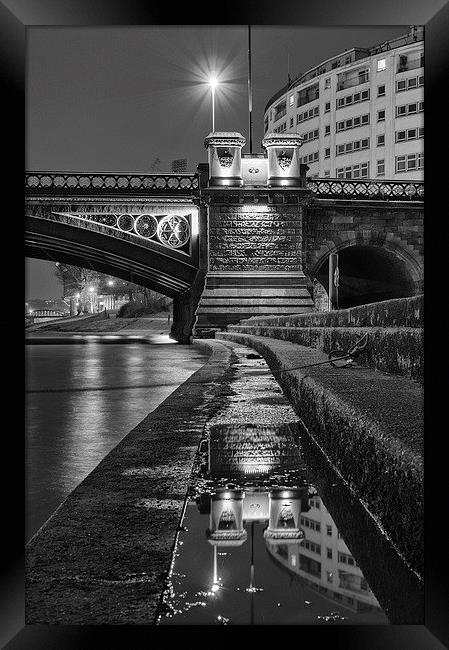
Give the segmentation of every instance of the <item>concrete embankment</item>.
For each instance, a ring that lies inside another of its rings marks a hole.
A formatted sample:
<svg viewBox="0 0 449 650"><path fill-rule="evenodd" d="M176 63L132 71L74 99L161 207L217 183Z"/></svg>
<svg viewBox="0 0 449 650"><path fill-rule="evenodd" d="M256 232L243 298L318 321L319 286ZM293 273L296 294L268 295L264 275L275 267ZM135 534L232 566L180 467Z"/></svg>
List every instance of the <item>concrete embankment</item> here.
<svg viewBox="0 0 449 650"><path fill-rule="evenodd" d="M279 317L275 316L255 317L242 321L237 325L227 327L229 331L279 339L318 349L328 353L332 350L347 350L361 339L364 334L368 334L367 344L357 359L358 364L385 372L401 375L422 382L424 374L423 318L424 312L423 295L409 298L390 300L332 312L321 312Z"/></svg>
<svg viewBox="0 0 449 650"><path fill-rule="evenodd" d="M153 624L171 561L174 541L181 516L194 457L206 423L220 407L225 398L232 351L218 342L201 343L213 351L207 363L193 375L122 440L119 444L71 494L28 544L26 550L26 622L74 625L129 624Z"/></svg>
<svg viewBox="0 0 449 650"><path fill-rule="evenodd" d="M322 351L287 341L235 331L241 326L235 326L231 332L216 334L217 339L236 342L253 348L266 359L273 373L311 434L346 481L366 505L412 568L422 575L423 569L423 423L422 390L419 384L405 377L383 373L364 367L336 369L327 364L303 369L297 367L324 361L329 357Z"/></svg>

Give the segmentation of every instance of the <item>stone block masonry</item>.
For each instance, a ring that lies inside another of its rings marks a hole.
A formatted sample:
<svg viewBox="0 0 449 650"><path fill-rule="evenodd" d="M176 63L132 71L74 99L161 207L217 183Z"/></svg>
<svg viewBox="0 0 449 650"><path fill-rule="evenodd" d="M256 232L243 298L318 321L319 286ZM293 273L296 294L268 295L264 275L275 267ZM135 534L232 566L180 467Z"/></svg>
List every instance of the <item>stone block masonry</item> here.
<svg viewBox="0 0 449 650"><path fill-rule="evenodd" d="M209 225L209 270L214 271L301 271L302 249L302 208L298 206L261 206L243 205L241 206L212 206L210 210Z"/></svg>

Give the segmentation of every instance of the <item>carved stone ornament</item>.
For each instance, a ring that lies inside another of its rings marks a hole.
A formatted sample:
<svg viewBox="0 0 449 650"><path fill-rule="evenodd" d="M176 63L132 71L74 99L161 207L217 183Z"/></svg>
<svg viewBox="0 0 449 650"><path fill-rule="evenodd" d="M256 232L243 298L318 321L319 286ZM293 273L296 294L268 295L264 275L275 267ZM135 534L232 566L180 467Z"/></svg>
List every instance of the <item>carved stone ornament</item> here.
<svg viewBox="0 0 449 650"><path fill-rule="evenodd" d="M290 166L292 162L293 151L287 151L283 150L277 155L279 167L284 171L288 169Z"/></svg>
<svg viewBox="0 0 449 650"><path fill-rule="evenodd" d="M217 147L217 154L220 165L222 167L228 168L231 167L234 159L234 154L229 148Z"/></svg>

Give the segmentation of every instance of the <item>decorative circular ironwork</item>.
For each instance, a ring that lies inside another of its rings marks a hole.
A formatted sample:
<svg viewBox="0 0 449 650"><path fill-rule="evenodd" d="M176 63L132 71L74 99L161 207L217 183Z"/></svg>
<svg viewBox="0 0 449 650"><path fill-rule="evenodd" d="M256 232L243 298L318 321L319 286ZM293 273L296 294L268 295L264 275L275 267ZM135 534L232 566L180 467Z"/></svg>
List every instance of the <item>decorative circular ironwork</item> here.
<svg viewBox="0 0 449 650"><path fill-rule="evenodd" d="M123 214L118 217L118 221L117 224L120 230L127 232L131 231L133 229L134 225L134 219L131 215L127 214Z"/></svg>
<svg viewBox="0 0 449 650"><path fill-rule="evenodd" d="M110 176L108 176L104 181L104 183L106 187L111 188L116 186L116 180L114 177Z"/></svg>
<svg viewBox="0 0 449 650"><path fill-rule="evenodd" d="M94 176L92 180L92 183L93 187L97 188L103 186L104 182L104 180L102 177L98 176Z"/></svg>
<svg viewBox="0 0 449 650"><path fill-rule="evenodd" d="M88 187L90 184L90 178L86 176L82 176L81 178L80 176L79 183L80 187Z"/></svg>
<svg viewBox="0 0 449 650"><path fill-rule="evenodd" d="M169 188L177 188L179 185L179 180L176 178L170 178L167 184Z"/></svg>
<svg viewBox="0 0 449 650"><path fill-rule="evenodd" d="M129 181L128 178L124 177L119 177L118 182L117 180L117 185L122 188L126 187L129 185Z"/></svg>
<svg viewBox="0 0 449 650"><path fill-rule="evenodd" d="M38 177L36 176L29 176L27 179L27 185L31 187L34 187L38 185L39 181Z"/></svg>
<svg viewBox="0 0 449 650"><path fill-rule="evenodd" d="M156 219L153 215L147 214L141 214L136 220L134 228L136 233L141 236L147 238L151 238L156 233L158 224Z"/></svg>
<svg viewBox="0 0 449 650"><path fill-rule="evenodd" d="M66 183L68 187L74 188L75 187L78 185L78 180L76 176L69 176L67 179Z"/></svg>
<svg viewBox="0 0 449 650"><path fill-rule="evenodd" d="M157 178L155 182L155 187L158 188L163 188L166 186L167 182L165 178Z"/></svg>
<svg viewBox="0 0 449 650"><path fill-rule="evenodd" d="M55 186L56 187L60 187L64 186L65 182L65 180L63 176L55 176L53 182Z"/></svg>
<svg viewBox="0 0 449 650"><path fill-rule="evenodd" d="M51 180L50 176L43 176L41 179L41 185L44 187L49 187L51 184Z"/></svg>
<svg viewBox="0 0 449 650"><path fill-rule="evenodd" d="M146 177L143 181L143 186L148 189L153 188L154 186L154 178L150 177Z"/></svg>
<svg viewBox="0 0 449 650"><path fill-rule="evenodd" d="M131 187L136 188L140 188L142 184L142 179L137 177L135 177L131 179L130 183Z"/></svg>
<svg viewBox="0 0 449 650"><path fill-rule="evenodd" d="M162 218L157 227L157 235L160 241L165 245L172 248L179 248L188 242L190 235L190 226L188 220L184 217L177 215L169 215Z"/></svg>

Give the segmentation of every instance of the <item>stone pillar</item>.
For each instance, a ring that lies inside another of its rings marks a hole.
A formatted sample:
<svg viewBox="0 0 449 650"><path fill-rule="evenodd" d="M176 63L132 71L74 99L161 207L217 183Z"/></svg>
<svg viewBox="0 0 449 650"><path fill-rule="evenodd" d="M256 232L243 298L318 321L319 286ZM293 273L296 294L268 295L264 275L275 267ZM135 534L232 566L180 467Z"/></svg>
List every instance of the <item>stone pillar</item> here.
<svg viewBox="0 0 449 650"><path fill-rule="evenodd" d="M242 183L241 158L241 150L245 143L245 139L240 133L234 132L215 132L209 134L205 140L205 146L208 151L208 158L210 174L210 185L215 186L240 187Z"/></svg>
<svg viewBox="0 0 449 650"><path fill-rule="evenodd" d="M305 177L301 177L301 168L299 160L299 150L302 144L302 137L296 134L285 134L269 133L264 138L262 142L263 147L267 150L268 158L268 185L274 187L300 187L305 186Z"/></svg>
<svg viewBox="0 0 449 650"><path fill-rule="evenodd" d="M223 488L218 490L211 498L211 507L209 528L207 532L207 537L211 543L219 543L221 546L227 543L231 545L240 545L245 541L247 534L243 526L243 506L244 492L241 490Z"/></svg>
<svg viewBox="0 0 449 650"><path fill-rule="evenodd" d="M269 496L269 523L267 528L264 532L265 539L277 542L280 540L297 540L303 537L304 533L300 528L301 501L304 490L295 488L289 489L276 488L270 491Z"/></svg>

